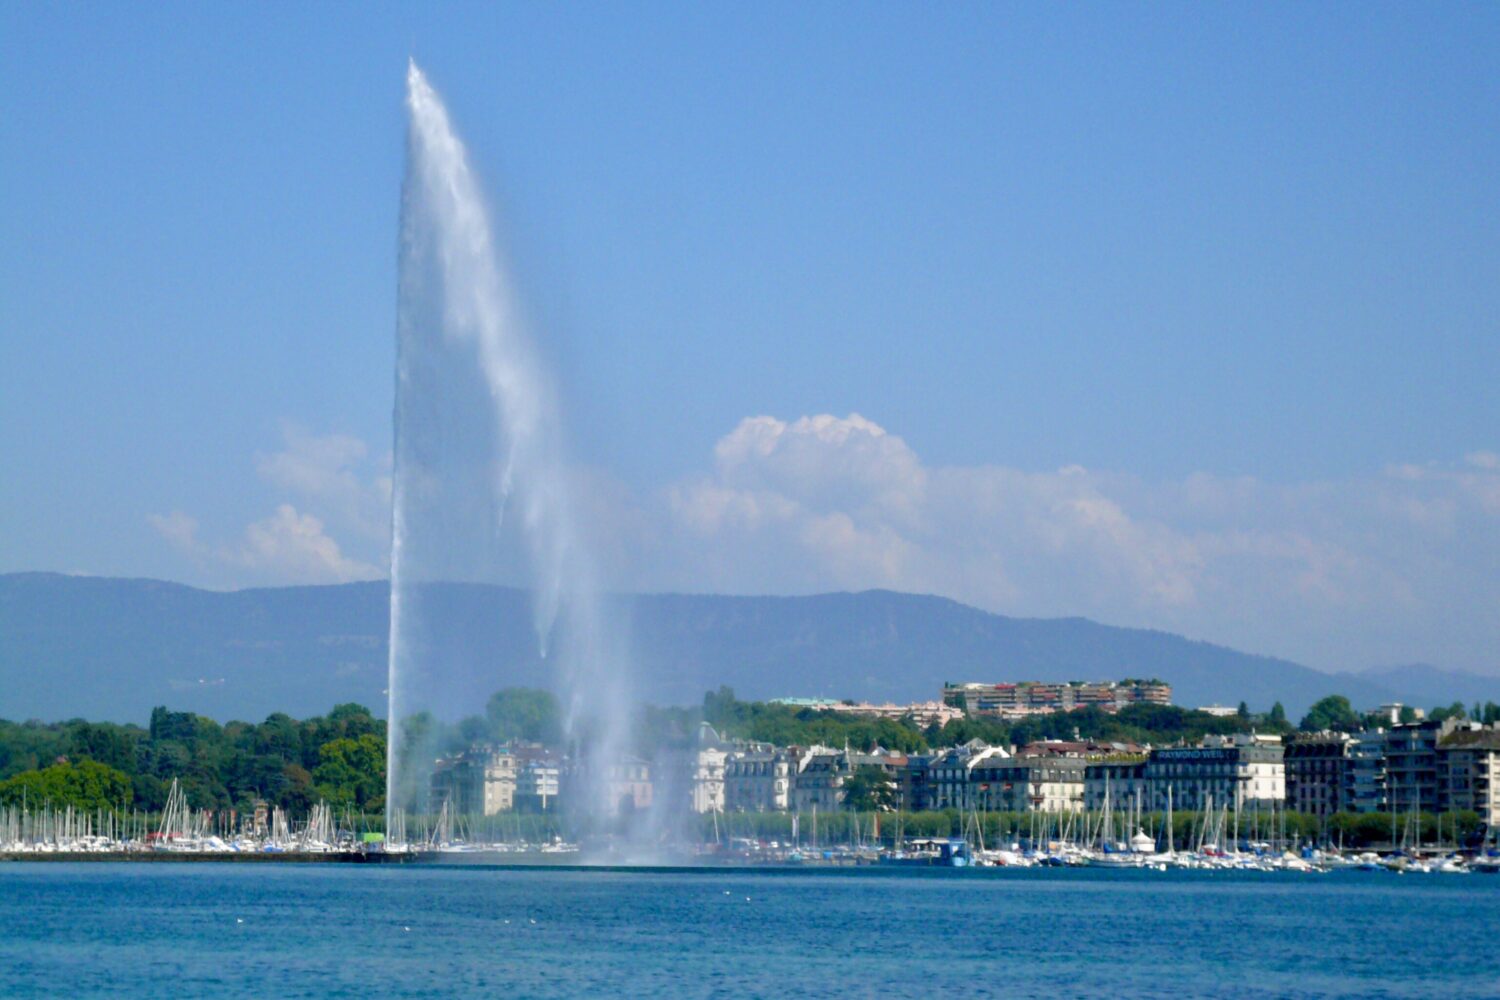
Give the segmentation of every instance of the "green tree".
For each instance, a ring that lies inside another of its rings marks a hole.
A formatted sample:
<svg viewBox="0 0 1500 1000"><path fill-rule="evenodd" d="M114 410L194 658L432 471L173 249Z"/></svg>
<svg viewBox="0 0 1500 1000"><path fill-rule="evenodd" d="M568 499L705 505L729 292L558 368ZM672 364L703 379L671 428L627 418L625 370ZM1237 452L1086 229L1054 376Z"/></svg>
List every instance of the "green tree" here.
<svg viewBox="0 0 1500 1000"><path fill-rule="evenodd" d="M299 812L306 811L314 804L316 797L311 774L299 764L291 763L282 768L287 785L281 797L281 802L286 809Z"/></svg>
<svg viewBox="0 0 1500 1000"><path fill-rule="evenodd" d="M375 734L365 734L356 739L343 738L329 742L320 748L318 765L310 776L314 794L332 804L353 806L364 810L384 795L386 768L386 742Z"/></svg>
<svg viewBox="0 0 1500 1000"><path fill-rule="evenodd" d="M1239 704L1236 714L1237 718L1246 721L1250 719L1251 715L1247 703L1242 700Z"/></svg>
<svg viewBox="0 0 1500 1000"><path fill-rule="evenodd" d="M555 696L549 691L526 688L506 688L493 695L485 706L490 738L498 741L517 740L546 743L557 743L561 738L561 711Z"/></svg>
<svg viewBox="0 0 1500 1000"><path fill-rule="evenodd" d="M74 727L70 736L69 757L88 758L118 770L127 771L132 770L135 760L135 742L129 731L123 727L106 724L93 724L85 723Z"/></svg>
<svg viewBox="0 0 1500 1000"><path fill-rule="evenodd" d="M86 811L122 808L131 804L133 793L130 775L92 760L84 760L76 763L59 763L41 770L24 772L0 783L0 804L19 805L24 802L34 809L48 803L55 809L69 806Z"/></svg>
<svg viewBox="0 0 1500 1000"><path fill-rule="evenodd" d="M705 692L703 703L703 719L718 727L739 719L741 703L737 701L733 688L722 684L716 691Z"/></svg>
<svg viewBox="0 0 1500 1000"><path fill-rule="evenodd" d="M34 720L21 723L14 723L0 720L0 779L8 778L25 771L36 770L57 761L71 752L63 727L55 724L50 725Z"/></svg>
<svg viewBox="0 0 1500 1000"><path fill-rule="evenodd" d="M165 807L169 792L169 784L156 776L145 773L136 773L131 780L133 803L148 812L159 811Z"/></svg>
<svg viewBox="0 0 1500 1000"><path fill-rule="evenodd" d="M1305 732L1318 732L1329 730L1344 732L1355 732L1361 728L1361 719L1346 697L1339 695L1331 695L1315 702L1298 727Z"/></svg>
<svg viewBox="0 0 1500 1000"><path fill-rule="evenodd" d="M896 783L882 768L874 765L860 765L845 780L843 788L845 794L844 807L850 810L863 812L874 811L888 811L896 805L897 794Z"/></svg>
<svg viewBox="0 0 1500 1000"><path fill-rule="evenodd" d="M458 728L458 734L459 742L466 748L486 741L492 738L492 726L489 720L480 716L468 716L459 721Z"/></svg>
<svg viewBox="0 0 1500 1000"><path fill-rule="evenodd" d="M1272 727L1285 728L1288 724L1285 709L1280 701L1276 701L1273 705L1268 717L1268 722Z"/></svg>
<svg viewBox="0 0 1500 1000"><path fill-rule="evenodd" d="M161 741L172 740L186 742L194 739L197 735L196 716L187 712L173 712L159 705L151 712L149 733L151 741Z"/></svg>

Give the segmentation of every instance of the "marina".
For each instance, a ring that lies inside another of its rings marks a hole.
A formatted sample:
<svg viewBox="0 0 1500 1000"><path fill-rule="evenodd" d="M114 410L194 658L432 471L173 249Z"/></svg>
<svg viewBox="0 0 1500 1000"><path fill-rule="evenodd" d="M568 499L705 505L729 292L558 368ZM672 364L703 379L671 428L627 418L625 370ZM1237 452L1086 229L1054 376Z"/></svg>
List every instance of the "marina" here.
<svg viewBox="0 0 1500 1000"><path fill-rule="evenodd" d="M1244 840L1227 836L1228 812L1207 815L1185 841L1146 834L1147 818L1135 816L1134 835L1116 840L1113 825L1132 814L1107 812L1059 818L1055 837L1038 825L1024 838L986 846L981 818L975 813L964 837L881 836L879 817L843 843L775 839L732 836L710 842L651 843L625 837L593 836L577 843L556 838L543 842L473 840L453 835L453 821L442 815L415 840L386 840L384 834L357 831L334 820L332 811L320 803L295 829L277 810L268 833L256 834L213 833L210 813L168 812L152 824L146 817L0 809L0 861L334 863L584 867L735 867L1019 869L1135 869L1150 872L1185 871L1277 872L1319 874L1351 871L1433 875L1500 874L1500 851L1485 843L1469 851L1439 844L1382 851L1347 851L1305 843Z"/></svg>

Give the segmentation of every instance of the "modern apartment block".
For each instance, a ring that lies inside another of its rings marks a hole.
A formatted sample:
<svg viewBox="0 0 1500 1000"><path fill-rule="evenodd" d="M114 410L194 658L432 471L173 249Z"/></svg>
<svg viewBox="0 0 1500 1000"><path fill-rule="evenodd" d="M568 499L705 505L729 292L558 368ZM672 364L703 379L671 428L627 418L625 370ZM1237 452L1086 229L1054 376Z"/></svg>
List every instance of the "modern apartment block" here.
<svg viewBox="0 0 1500 1000"><path fill-rule="evenodd" d="M1441 800L1446 810L1472 810L1489 829L1500 829L1500 725L1481 726L1471 723L1466 726L1454 728L1440 740L1438 770Z"/></svg>
<svg viewBox="0 0 1500 1000"><path fill-rule="evenodd" d="M1401 813L1412 811L1436 813L1441 807L1438 774L1438 742L1457 726L1457 720L1443 720L1391 726L1386 735L1385 756L1388 809Z"/></svg>
<svg viewBox="0 0 1500 1000"><path fill-rule="evenodd" d="M965 710L968 715L1015 719L1091 706L1107 712L1114 712L1128 705L1140 703L1170 705L1172 696L1171 686L1161 681L1129 679L1117 682L1079 682L1049 683L1029 681L1010 683L949 683L944 686L943 703Z"/></svg>
<svg viewBox="0 0 1500 1000"><path fill-rule="evenodd" d="M1386 759L1388 808L1398 813L1417 811L1436 813L1458 809L1473 810L1491 825L1500 819L1500 803L1496 802L1497 779L1500 775L1500 724L1484 725L1451 717L1440 721L1431 720L1392 727L1386 735Z"/></svg>
<svg viewBox="0 0 1500 1000"><path fill-rule="evenodd" d="M1351 793L1350 810L1360 813L1385 812L1388 807L1387 781L1385 752L1387 734L1383 728L1358 734L1351 742L1349 750L1352 788Z"/></svg>
<svg viewBox="0 0 1500 1000"><path fill-rule="evenodd" d="M533 813L544 813L555 809L559 800L561 784L561 767L558 759L540 753L523 760L517 770L514 800L514 807L518 812Z"/></svg>

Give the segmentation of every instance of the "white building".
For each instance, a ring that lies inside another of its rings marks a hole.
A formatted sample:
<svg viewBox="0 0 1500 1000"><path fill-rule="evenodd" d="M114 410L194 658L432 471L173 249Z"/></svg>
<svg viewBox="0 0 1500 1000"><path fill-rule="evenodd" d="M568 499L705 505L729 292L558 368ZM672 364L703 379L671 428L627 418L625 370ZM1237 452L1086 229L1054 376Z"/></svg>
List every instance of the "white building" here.
<svg viewBox="0 0 1500 1000"><path fill-rule="evenodd" d="M759 812L784 811L790 809L793 777L800 762L800 756L796 751L763 745L754 745L729 751L725 758L723 786L724 809L728 811Z"/></svg>
<svg viewBox="0 0 1500 1000"><path fill-rule="evenodd" d="M1153 750L1140 769L1139 782L1145 808L1159 811L1166 807L1169 790L1174 808L1189 810L1226 806L1243 810L1284 803L1286 795L1285 765L1281 737L1255 734L1235 734L1226 736L1207 736L1198 747L1172 747ZM1127 775L1121 774L1128 786L1112 793L1134 796Z"/></svg>
<svg viewBox="0 0 1500 1000"><path fill-rule="evenodd" d="M843 784L854 768L847 752L815 747L803 760L793 780L791 806L794 811L803 812L821 811L826 812L837 810L843 803Z"/></svg>
<svg viewBox="0 0 1500 1000"><path fill-rule="evenodd" d="M1007 759L1011 755L1003 748L990 746L976 740L960 746L951 748L924 759L925 772L920 783L923 800L915 804L915 808L936 810L951 809L967 810L978 806L975 797L976 789L971 781L971 772L986 761Z"/></svg>
<svg viewBox="0 0 1500 1000"><path fill-rule="evenodd" d="M986 756L970 770L971 801L977 809L1019 812L1067 812L1082 808L1084 796L1084 774L1087 761L1084 757L1048 755L1023 757Z"/></svg>
<svg viewBox="0 0 1500 1000"><path fill-rule="evenodd" d="M672 782L672 791L693 813L723 812L726 808L726 764L731 751L712 726L705 722L700 725L694 745L671 755L672 774L668 780Z"/></svg>

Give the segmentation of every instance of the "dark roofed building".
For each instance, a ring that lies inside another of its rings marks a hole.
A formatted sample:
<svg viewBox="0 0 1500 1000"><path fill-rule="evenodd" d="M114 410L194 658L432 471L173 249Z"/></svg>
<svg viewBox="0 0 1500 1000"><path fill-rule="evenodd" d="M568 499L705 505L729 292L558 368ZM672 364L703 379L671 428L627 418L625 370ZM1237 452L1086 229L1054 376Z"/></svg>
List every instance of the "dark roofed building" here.
<svg viewBox="0 0 1500 1000"><path fill-rule="evenodd" d="M1322 817L1353 809L1354 795L1354 772L1351 750L1355 744L1349 735L1340 733L1319 733L1294 736L1286 745L1284 753L1288 808L1294 811Z"/></svg>

